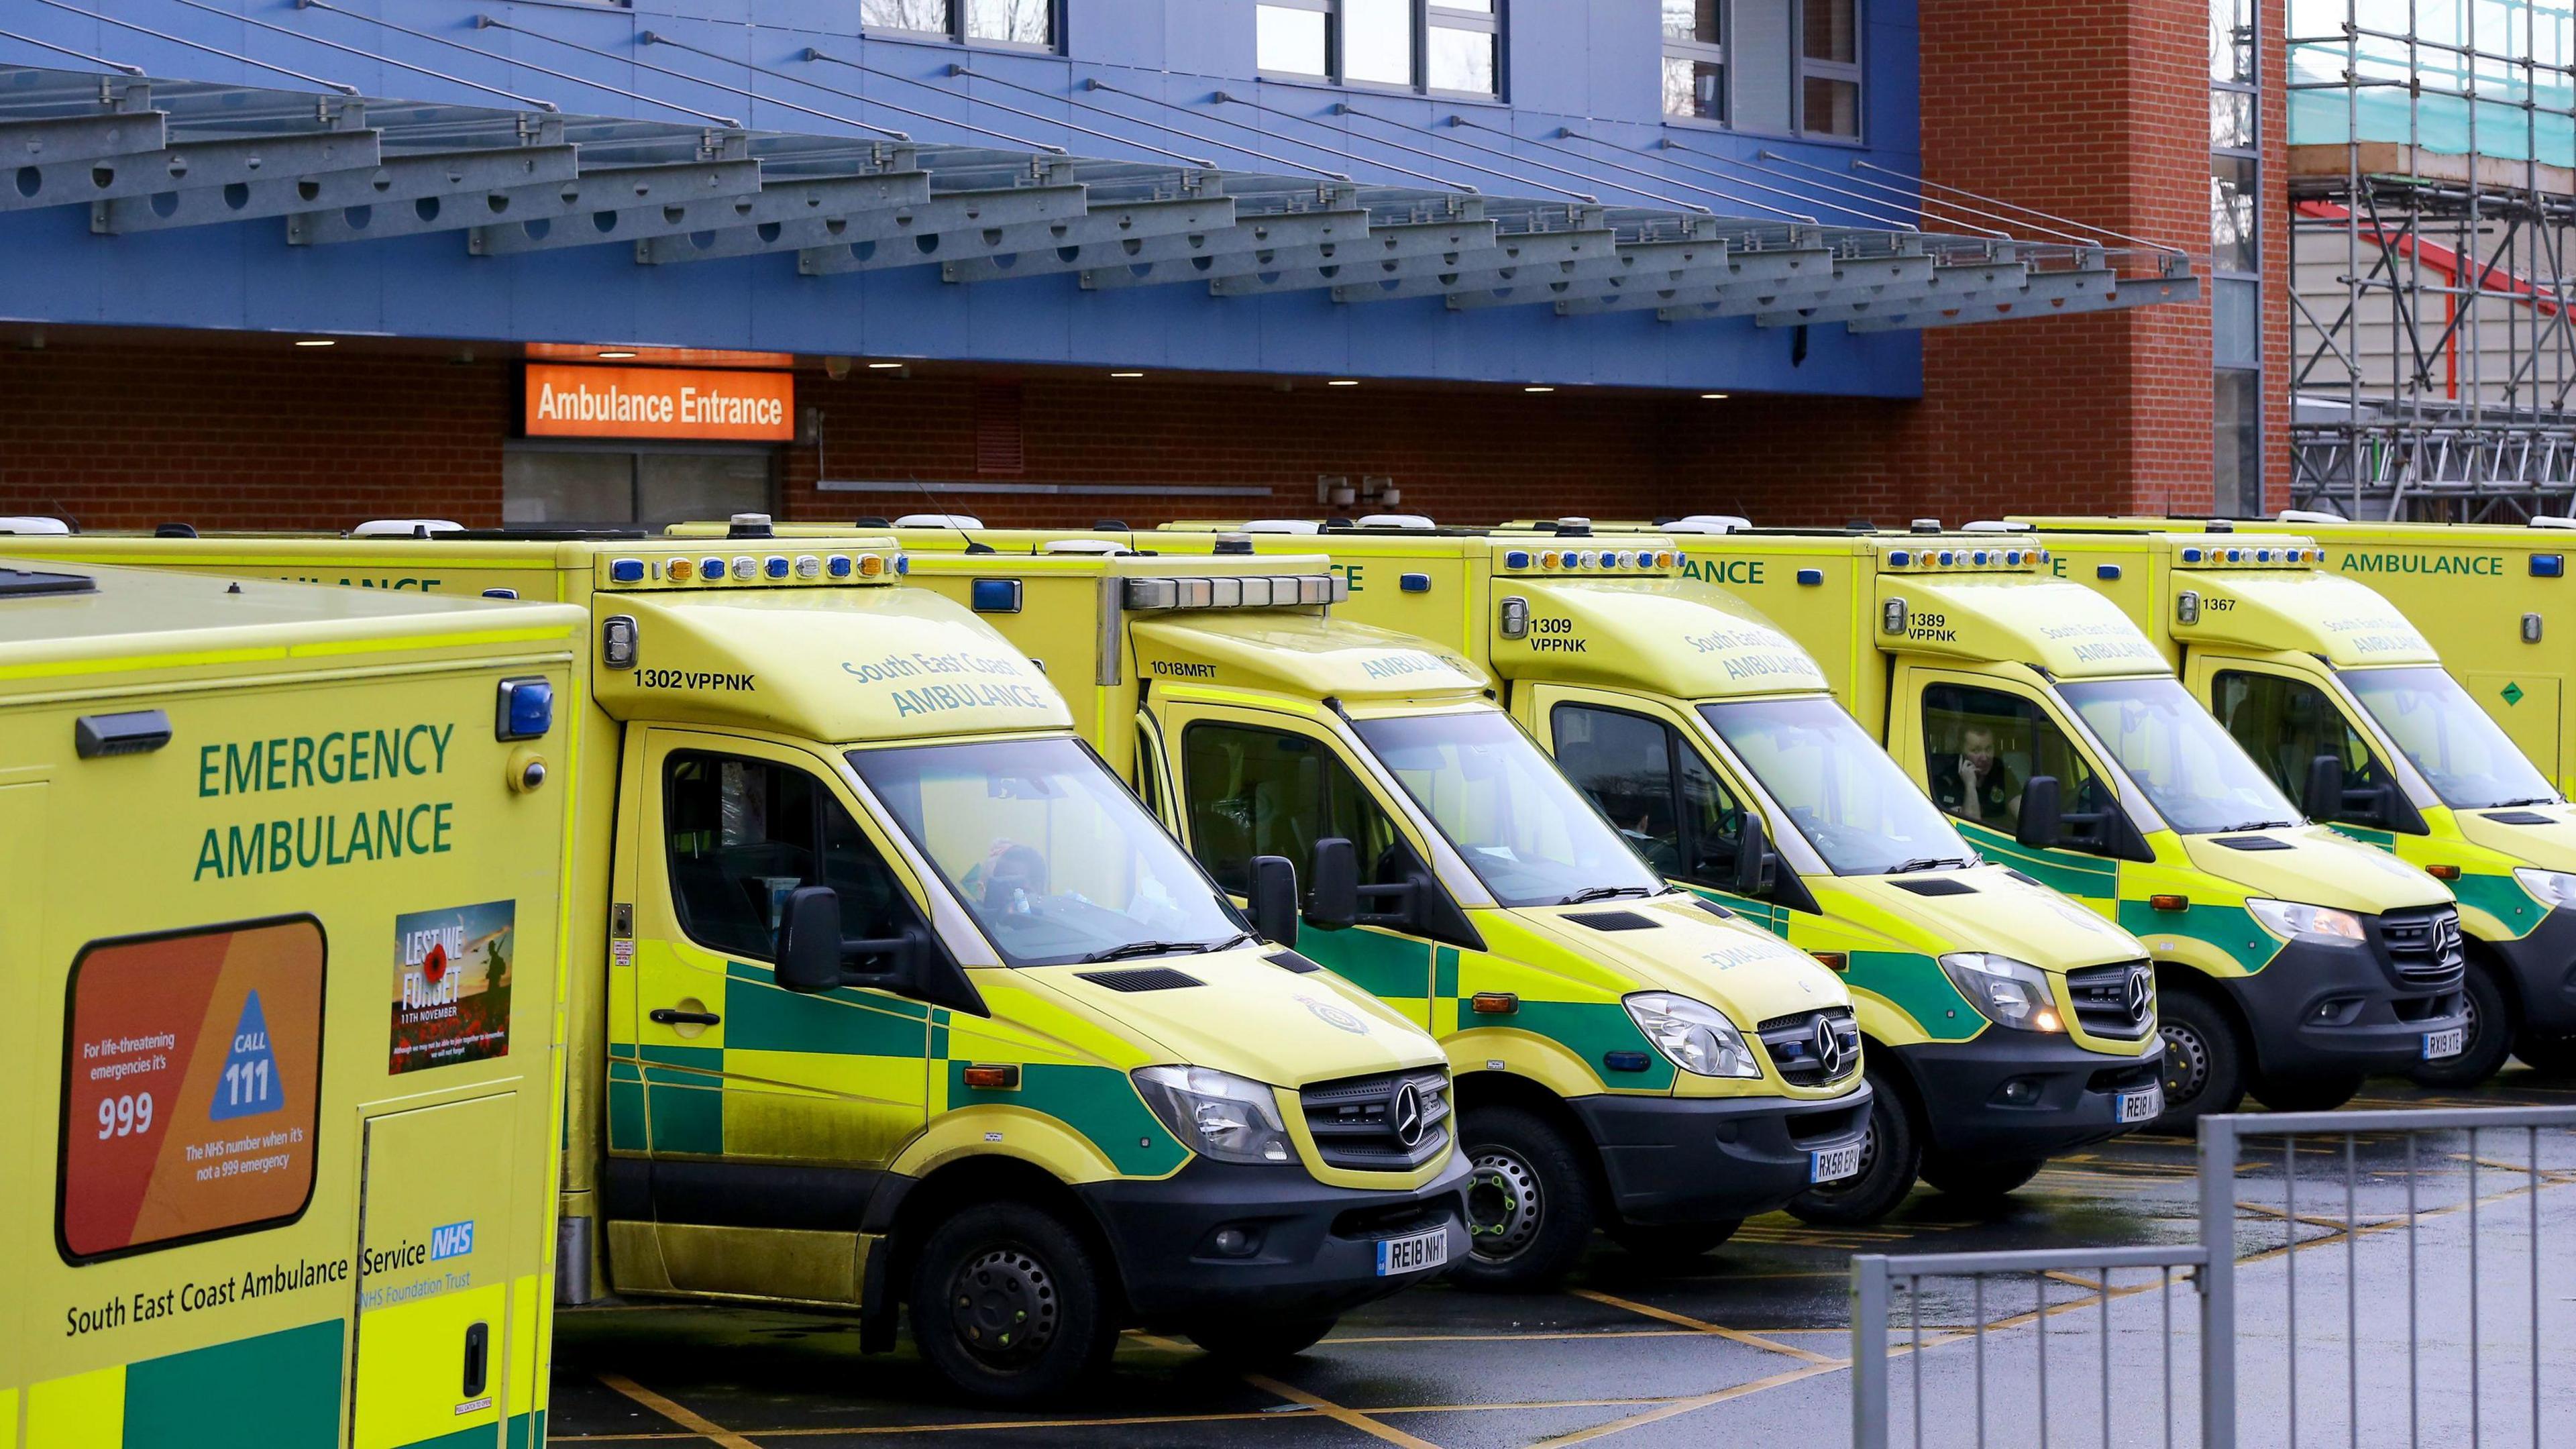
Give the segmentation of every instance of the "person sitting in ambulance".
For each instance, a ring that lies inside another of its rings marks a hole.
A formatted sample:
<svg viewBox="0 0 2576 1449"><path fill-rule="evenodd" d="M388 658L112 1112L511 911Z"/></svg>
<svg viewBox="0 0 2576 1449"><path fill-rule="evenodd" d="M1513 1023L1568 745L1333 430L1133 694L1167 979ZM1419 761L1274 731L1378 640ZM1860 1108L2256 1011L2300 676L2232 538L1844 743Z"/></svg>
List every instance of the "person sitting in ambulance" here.
<svg viewBox="0 0 2576 1449"><path fill-rule="evenodd" d="M2010 766L1998 757L1994 732L1988 726L1969 724L1961 731L1959 751L1946 762L1936 762L1931 774L1936 804L1950 816L2009 829L2018 819L2022 784Z"/></svg>
<svg viewBox="0 0 2576 1449"><path fill-rule="evenodd" d="M1047 894L1048 862L1035 848L1005 839L996 841L981 862L969 870L963 884L989 912L1024 915L1032 913Z"/></svg>

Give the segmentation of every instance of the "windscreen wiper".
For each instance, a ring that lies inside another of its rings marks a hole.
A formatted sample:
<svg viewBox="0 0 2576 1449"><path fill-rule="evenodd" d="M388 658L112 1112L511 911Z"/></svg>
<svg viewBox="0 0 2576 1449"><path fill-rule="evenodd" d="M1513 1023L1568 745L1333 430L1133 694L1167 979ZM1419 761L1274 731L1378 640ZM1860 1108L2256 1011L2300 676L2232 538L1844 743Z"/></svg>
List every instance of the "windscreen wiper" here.
<svg viewBox="0 0 2576 1449"><path fill-rule="evenodd" d="M2285 820L2259 820L2225 827L2213 833L2233 833L2275 828L2296 828L2298 822Z"/></svg>
<svg viewBox="0 0 2576 1449"><path fill-rule="evenodd" d="M1597 886L1578 891L1562 899L1558 904L1573 905L1614 898L1633 893L1642 896L1650 896L1657 893L1656 888L1641 886Z"/></svg>
<svg viewBox="0 0 2576 1449"><path fill-rule="evenodd" d="M1972 867L1976 862L1972 857L1921 857L1907 860L1891 868L1887 873L1892 875L1905 874L1947 866L1966 868Z"/></svg>
<svg viewBox="0 0 2576 1449"><path fill-rule="evenodd" d="M1097 963L1146 956L1200 952L1214 948L1200 942L1136 941L1085 955L1080 960L1084 963Z"/></svg>

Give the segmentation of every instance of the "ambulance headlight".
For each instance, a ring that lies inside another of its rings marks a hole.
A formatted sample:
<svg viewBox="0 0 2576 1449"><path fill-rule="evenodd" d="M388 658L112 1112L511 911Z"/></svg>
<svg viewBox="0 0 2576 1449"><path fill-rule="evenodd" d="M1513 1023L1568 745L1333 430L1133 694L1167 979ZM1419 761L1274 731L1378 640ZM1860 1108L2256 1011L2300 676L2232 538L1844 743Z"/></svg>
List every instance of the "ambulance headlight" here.
<svg viewBox="0 0 2576 1449"><path fill-rule="evenodd" d="M1136 1069L1131 1075L1141 1096L1185 1147L1216 1161L1247 1164L1284 1163L1294 1160L1294 1150L1278 1111L1275 1092L1269 1086L1227 1073L1195 1066L1161 1065Z"/></svg>
<svg viewBox="0 0 2576 1449"><path fill-rule="evenodd" d="M2360 942L2366 937L2359 917L2350 912L2309 904L2249 897L2245 908L2269 931L2286 939L2304 935L2326 936Z"/></svg>
<svg viewBox="0 0 2576 1449"><path fill-rule="evenodd" d="M553 693L550 681L540 678L519 678L500 681L496 718L496 738L505 742L542 738L550 732L553 712Z"/></svg>
<svg viewBox="0 0 2576 1449"><path fill-rule="evenodd" d="M2576 906L2576 874L2536 868L2516 868L2513 873L2516 880L2526 891L2545 906L2554 909Z"/></svg>
<svg viewBox="0 0 2576 1449"><path fill-rule="evenodd" d="M1994 953L1962 952L1942 955L1938 962L1962 995L1992 1022L2013 1029L2038 1032L2059 1032L2065 1029L2046 975L2028 963Z"/></svg>
<svg viewBox="0 0 2576 1449"><path fill-rule="evenodd" d="M1737 1028L1720 1010L1690 998L1667 992L1643 992L1625 997L1622 1003L1640 1030L1676 1066L1695 1075L1722 1078L1759 1078L1761 1069Z"/></svg>

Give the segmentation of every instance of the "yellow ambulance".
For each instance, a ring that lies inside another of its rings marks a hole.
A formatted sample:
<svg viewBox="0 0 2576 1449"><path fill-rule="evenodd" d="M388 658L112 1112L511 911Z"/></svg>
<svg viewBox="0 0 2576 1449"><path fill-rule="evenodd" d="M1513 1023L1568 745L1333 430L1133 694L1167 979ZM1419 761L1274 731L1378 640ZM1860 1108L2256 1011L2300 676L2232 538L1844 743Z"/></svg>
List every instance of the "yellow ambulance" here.
<svg viewBox="0 0 2576 1449"><path fill-rule="evenodd" d="M1791 1210L1818 1222L1883 1218L1920 1178L1954 1196L1996 1197L2024 1183L2047 1159L2162 1115L2161 1054L2146 947L2102 917L2002 866L1981 863L1950 822L1833 699L1814 660L1739 597L1684 576L1672 539L1643 535L1596 547L1433 527L1417 517L1343 530L1289 520L1169 527L1139 540L1166 553L1248 545L1262 555L1321 548L1348 585L1341 616L1417 634L1460 652L1494 676L1509 711L1664 877L1767 928L1841 973L1855 1000L1873 1091L1873 1126L1860 1175L1806 1193Z"/></svg>
<svg viewBox="0 0 2576 1449"><path fill-rule="evenodd" d="M2571 535L2557 528L2332 523L2299 514L2296 538L2185 521L2170 532L2129 532L2130 520L2099 520L2103 534L2060 533L2081 523L2048 519L2046 542L2066 573L2111 594L2141 623L2157 619L2188 684L2289 791L2309 791L2308 812L2441 877L2459 899L2467 938L2470 1023L2462 1057L2418 1070L2425 1081L2482 1079L2511 1053L2549 1073L2576 1076L2576 812L2553 779L2563 754L2562 673L2549 623L2576 630L2558 595Z"/></svg>
<svg viewBox="0 0 2576 1449"><path fill-rule="evenodd" d="M1443 1041L1458 1082L1473 1250L1456 1277L1470 1286L1529 1287L1563 1276L1598 1225L1643 1257L1692 1256L1725 1241L1740 1220L1859 1171L1870 1104L1850 994L1827 970L1725 907L1670 889L1492 701L1482 671L1447 648L1330 616L1347 592L1317 558L1145 558L1092 538L1036 542L1044 553L915 555L910 578L967 604L1048 669L1091 739L1229 891L1260 898L1259 856L1285 855L1304 871L1302 954L1363 987Z"/></svg>
<svg viewBox="0 0 2576 1449"><path fill-rule="evenodd" d="M1295 914L1264 917L1270 945L1071 731L1064 701L1032 662L955 603L896 584L905 562L886 540L488 538L428 528L353 539L20 539L57 558L118 559L203 572L343 584L384 598L491 593L581 605L596 645L591 670L566 688L558 789L575 799L563 921L574 971L561 1292L573 1302L611 1291L857 1309L865 1348L891 1347L900 1304L929 1363L968 1392L1015 1401L1058 1392L1099 1367L1123 1324L1167 1326L1236 1357L1276 1357L1311 1345L1344 1310L1436 1274L1466 1247L1448 1071L1422 1026L1284 950Z"/></svg>
<svg viewBox="0 0 2576 1449"><path fill-rule="evenodd" d="M2055 577L2046 541L1942 532L1928 520L1912 532L1745 530L1740 519L1702 519L1667 526L1696 574L1725 578L1820 661L1835 693L1984 853L2098 909L2145 942L2157 964L2169 1112L2229 1111L2245 1091L2275 1109L2319 1109L2348 1100L2369 1072L2402 1072L2458 1054L2466 1021L2457 912L2448 890L2425 873L2310 822L2181 684L2157 648L2104 596ZM1616 536L1617 528L1573 520L1549 534Z"/></svg>
<svg viewBox="0 0 2576 1449"><path fill-rule="evenodd" d="M0 1443L182 1449L220 1436L302 1449L542 1443L546 1405L563 1010L558 895L570 794L549 776L574 758L576 722L553 711L576 687L586 624L578 611L320 590L9 558L0 567L0 971L20 986L11 1109L0 1142L16 1168L3 1286L21 1325L0 1353Z"/></svg>

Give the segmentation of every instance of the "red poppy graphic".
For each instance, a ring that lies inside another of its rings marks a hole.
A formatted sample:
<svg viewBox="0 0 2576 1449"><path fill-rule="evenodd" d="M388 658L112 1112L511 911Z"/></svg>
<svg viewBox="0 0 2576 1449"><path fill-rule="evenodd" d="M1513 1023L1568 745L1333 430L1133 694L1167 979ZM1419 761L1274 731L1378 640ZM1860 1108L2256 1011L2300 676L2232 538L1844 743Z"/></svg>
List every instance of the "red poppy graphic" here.
<svg viewBox="0 0 2576 1449"><path fill-rule="evenodd" d="M448 964L448 956L442 944L433 944L422 960L421 967L425 981L432 986L439 984L445 975Z"/></svg>

